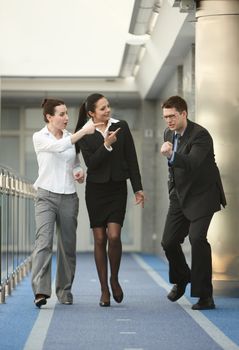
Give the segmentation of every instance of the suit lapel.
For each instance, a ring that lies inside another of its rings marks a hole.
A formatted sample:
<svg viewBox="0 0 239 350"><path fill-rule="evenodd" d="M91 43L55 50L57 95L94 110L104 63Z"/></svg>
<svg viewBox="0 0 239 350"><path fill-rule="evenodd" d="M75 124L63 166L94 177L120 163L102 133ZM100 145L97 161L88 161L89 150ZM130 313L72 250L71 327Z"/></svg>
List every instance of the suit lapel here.
<svg viewBox="0 0 239 350"><path fill-rule="evenodd" d="M180 141L178 142L177 151L179 153L183 153L183 151L187 145L189 141L191 133L191 131L193 127L193 124L188 118L187 122L187 126L183 135L183 136L180 137ZM169 130L171 129L167 129L165 133L165 141L168 141L172 143L173 145L174 137L174 133L176 132Z"/></svg>
<svg viewBox="0 0 239 350"><path fill-rule="evenodd" d="M116 122L118 123L112 123L109 128L109 131L113 131L117 130L120 126L120 122Z"/></svg>
<svg viewBox="0 0 239 350"><path fill-rule="evenodd" d="M169 128L166 132L165 137L165 141L168 141L173 144L174 138L174 131L171 131Z"/></svg>

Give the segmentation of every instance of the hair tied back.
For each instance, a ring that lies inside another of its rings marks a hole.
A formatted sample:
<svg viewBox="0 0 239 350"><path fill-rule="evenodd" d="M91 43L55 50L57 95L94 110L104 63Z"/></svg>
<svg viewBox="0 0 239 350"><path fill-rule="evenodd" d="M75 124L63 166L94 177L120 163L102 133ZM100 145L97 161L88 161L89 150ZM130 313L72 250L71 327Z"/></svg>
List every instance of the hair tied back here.
<svg viewBox="0 0 239 350"><path fill-rule="evenodd" d="M44 98L41 104L41 107L45 107L44 106L47 102L48 99L46 98Z"/></svg>
<svg viewBox="0 0 239 350"><path fill-rule="evenodd" d="M85 111L87 112L87 106L88 108L87 104L87 100L86 99L84 103L85 107Z"/></svg>

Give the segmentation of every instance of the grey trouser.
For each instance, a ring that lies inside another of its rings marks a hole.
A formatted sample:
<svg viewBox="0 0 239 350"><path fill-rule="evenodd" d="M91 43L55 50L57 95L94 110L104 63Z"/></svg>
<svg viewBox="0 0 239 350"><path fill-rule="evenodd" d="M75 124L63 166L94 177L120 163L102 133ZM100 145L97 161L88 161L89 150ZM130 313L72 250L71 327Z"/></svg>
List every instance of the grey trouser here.
<svg viewBox="0 0 239 350"><path fill-rule="evenodd" d="M56 223L57 235L57 258L56 281L55 286L56 290L56 294L60 302L63 302L67 299L72 298L71 292L71 288L74 278L76 262L76 237L77 219L79 204L79 200L76 193L70 194L58 194L38 188L35 204L36 238L35 245L32 256L32 286L34 294L43 294L47 297L51 297L51 267L52 257L53 239Z"/></svg>

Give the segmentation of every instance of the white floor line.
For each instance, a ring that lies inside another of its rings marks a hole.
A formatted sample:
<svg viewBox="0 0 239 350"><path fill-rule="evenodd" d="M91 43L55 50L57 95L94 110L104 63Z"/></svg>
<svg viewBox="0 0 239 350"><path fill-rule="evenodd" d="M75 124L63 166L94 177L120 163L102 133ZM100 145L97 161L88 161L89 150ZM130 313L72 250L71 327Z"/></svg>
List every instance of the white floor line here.
<svg viewBox="0 0 239 350"><path fill-rule="evenodd" d="M57 298L55 294L53 294L50 299L47 299L47 304L40 309L39 314L37 318L26 342L23 350L42 350L43 348L44 342L46 338L49 326L54 312L55 306L57 302ZM53 281L52 288L53 289L54 287L54 283ZM34 307L34 303L33 306L31 307Z"/></svg>
<svg viewBox="0 0 239 350"><path fill-rule="evenodd" d="M142 348L124 348L124 350L145 350Z"/></svg>
<svg viewBox="0 0 239 350"><path fill-rule="evenodd" d="M239 346L236 344L229 338L218 328L206 317L200 311L196 311L191 309L192 304L183 296L177 302L193 319L196 323L197 322L204 331L220 346L225 350L239 350ZM171 290L171 286L162 279L159 274L139 256L136 254L131 254L135 260L140 266L141 268L145 270L158 285L163 288L168 292Z"/></svg>
<svg viewBox="0 0 239 350"><path fill-rule="evenodd" d="M121 322L129 322L133 320L128 318L122 319L123 318L119 319L116 319L116 321Z"/></svg>

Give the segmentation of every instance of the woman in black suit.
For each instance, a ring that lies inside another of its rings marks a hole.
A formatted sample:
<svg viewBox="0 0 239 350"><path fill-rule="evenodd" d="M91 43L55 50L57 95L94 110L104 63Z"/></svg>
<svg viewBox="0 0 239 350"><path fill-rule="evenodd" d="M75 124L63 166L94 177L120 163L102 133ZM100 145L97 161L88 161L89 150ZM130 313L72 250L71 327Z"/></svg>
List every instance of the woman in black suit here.
<svg viewBox="0 0 239 350"><path fill-rule="evenodd" d="M133 190L135 194L136 204L144 205L144 194L142 189L141 178L134 143L130 130L126 121L118 120L111 117L111 111L108 100L101 94L96 93L89 96L80 108L76 131L80 129L87 123L93 123L100 122L104 124L97 128L95 134L84 137L76 144L76 151L78 154L81 150L87 169L86 192L86 203L90 221L90 225L93 230L94 240L94 253L96 265L102 292L100 300L100 306L110 306L110 293L108 283L108 275L107 266L109 257L110 270L111 274L110 279L111 288L114 300L119 303L123 301L123 292L118 280L118 276L122 253L121 232L125 215L127 196L127 188L126 179L130 179ZM106 249L108 241L108 253Z"/></svg>

